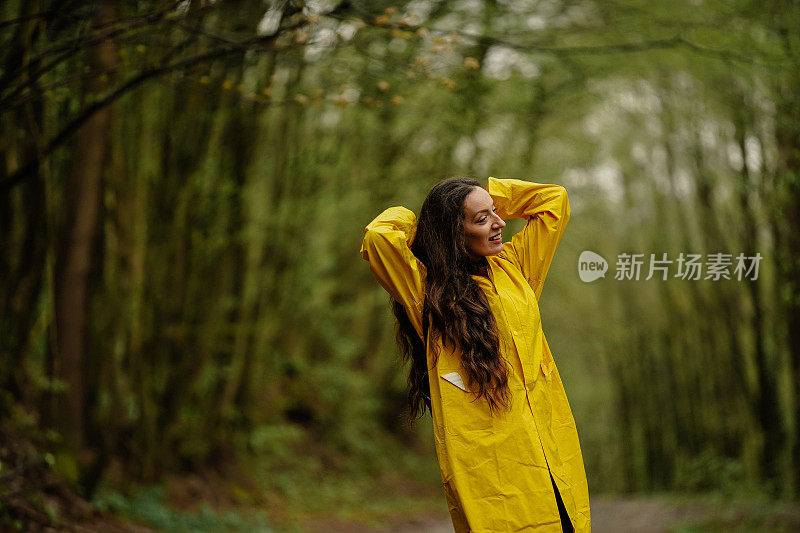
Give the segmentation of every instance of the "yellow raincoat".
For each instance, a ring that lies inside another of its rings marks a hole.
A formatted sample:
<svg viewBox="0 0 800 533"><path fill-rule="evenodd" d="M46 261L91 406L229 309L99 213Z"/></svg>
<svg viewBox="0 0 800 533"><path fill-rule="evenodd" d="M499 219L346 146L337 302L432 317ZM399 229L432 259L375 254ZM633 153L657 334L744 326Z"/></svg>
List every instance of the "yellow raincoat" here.
<svg viewBox="0 0 800 533"><path fill-rule="evenodd" d="M497 255L487 257L490 279L476 275L472 276L483 290L498 324L502 355L507 364L512 401L511 411L491 414L485 400L470 392L458 350L444 349L440 340L435 347L427 343L428 369L435 445L447 503L456 533L468 532L483 533L532 531L561 532L561 523L549 471L553 477L576 532L590 532L590 515L587 483L576 427L556 365L542 330L538 302L548 269L571 212L566 191L562 186L489 177L488 190L502 219L525 217L529 221ZM415 213L403 207L390 207L367 225L360 253L381 285L406 309L414 327L422 338L422 308L424 296L425 267L408 248L416 229ZM434 369L433 350L438 350L439 357Z"/></svg>

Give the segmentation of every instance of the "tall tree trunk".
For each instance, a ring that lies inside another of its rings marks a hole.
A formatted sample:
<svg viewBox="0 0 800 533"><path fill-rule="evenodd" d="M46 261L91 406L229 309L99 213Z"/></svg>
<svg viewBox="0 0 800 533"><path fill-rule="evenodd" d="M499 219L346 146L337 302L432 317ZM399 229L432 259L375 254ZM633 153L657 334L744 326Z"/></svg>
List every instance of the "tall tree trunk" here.
<svg viewBox="0 0 800 533"><path fill-rule="evenodd" d="M38 174L22 187L0 194L0 300L0 355L4 362L0 371L0 387L11 394L14 399L30 400L31 388L26 380L23 362L30 353L31 336L30 331L40 314L36 301L40 298L47 249L45 203L44 183L41 168ZM30 91L36 96L18 109L11 110L0 118L0 180L16 171L22 162L34 158L40 147L44 104L40 89L35 85ZM35 19L18 24L12 37L6 41L2 55L3 70L7 72L23 68L34 70L39 63L31 60L31 48L39 38L41 26ZM39 1L21 2L17 12L21 19L42 10ZM19 127L31 132L30 138L23 139L18 136ZM0 403L0 411L8 407L3 399Z"/></svg>
<svg viewBox="0 0 800 533"><path fill-rule="evenodd" d="M778 116L777 139L779 156L778 167L778 180L783 196L781 205L783 218L780 256L778 273L785 296L783 310L787 327L789 343L790 366L793 378L794 431L793 448L790 453L795 463L792 467L794 474L793 485L794 491L800 491L800 468L797 463L800 456L800 267L798 263L800 256L800 174L800 132L796 123L797 114L800 109L800 93L795 92L800 88L800 79L796 77L784 87L784 99L778 103L776 116Z"/></svg>
<svg viewBox="0 0 800 533"><path fill-rule="evenodd" d="M784 433L782 427L781 412L775 368L769 359L765 345L763 306L760 282L756 280L747 280L747 288L751 301L753 312L750 320L753 333L753 346L757 386L754 400L756 413L755 420L763 437L763 445L761 451L761 463L765 480L779 480L783 477L781 473L781 454L784 443ZM743 225L742 240L744 252L749 256L754 256L757 251L758 217L752 198L756 193L755 185L747 164L746 138L748 122L746 102L741 102L739 115L736 121L736 140L743 156L743 160L739 190L739 206L743 215Z"/></svg>
<svg viewBox="0 0 800 533"><path fill-rule="evenodd" d="M81 452L83 447L86 384L84 380L87 360L87 332L90 279L95 238L98 231L104 163L106 159L112 111L111 107L106 107L87 121L78 131L67 193L67 207L56 261L54 302L55 306L56 348L53 373L69 387L62 398L56 398L54 409L65 444L74 452ZM97 44L90 52L91 69L101 72L111 71L117 64L117 47L113 41L109 40ZM96 12L95 25L109 24L118 17L117 3L110 1L102 4ZM88 95L102 93L108 88L107 76L98 76L89 81Z"/></svg>

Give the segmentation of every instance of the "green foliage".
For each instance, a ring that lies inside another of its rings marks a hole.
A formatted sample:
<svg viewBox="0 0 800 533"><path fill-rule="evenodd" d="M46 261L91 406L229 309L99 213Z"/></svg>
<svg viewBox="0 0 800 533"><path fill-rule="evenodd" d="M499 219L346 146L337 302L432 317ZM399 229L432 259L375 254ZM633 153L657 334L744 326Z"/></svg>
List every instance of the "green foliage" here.
<svg viewBox="0 0 800 533"><path fill-rule="evenodd" d="M756 494L751 494L746 498L735 498L725 497L719 500L701 496L688 500L684 498L685 502L692 504L706 504L710 506L710 512L702 519L683 520L669 530L675 533L714 533L718 532L755 533L785 533L796 531L800 523L800 519L795 508L785 502L766 499Z"/></svg>
<svg viewBox="0 0 800 533"><path fill-rule="evenodd" d="M377 527L385 527L387 519L393 516L412 516L435 510L443 511L439 475L432 446L427 447L425 454L413 453L395 438L377 433L364 444L364 450L345 454L339 453L325 442L297 441L290 451L288 444L278 445L251 455L246 461L252 474L260 487L268 493L279 495L285 505L285 522L291 525L288 530L301 531L300 522L305 519L344 520ZM261 432L266 446L266 441L295 440L299 435L284 439L274 433L275 428L264 428ZM428 419L426 431L432 430Z"/></svg>
<svg viewBox="0 0 800 533"><path fill-rule="evenodd" d="M159 531L179 532L217 532L221 531L240 532L261 532L268 533L274 531L266 517L253 511L244 512L230 511L218 512L202 502L196 512L180 512L164 504L164 492L162 486L153 486L137 490L128 496L112 491L100 491L92 502L101 510L112 512L129 520L146 525Z"/></svg>
<svg viewBox="0 0 800 533"><path fill-rule="evenodd" d="M262 455L276 461L286 461L292 459L295 454L291 447L292 444L304 440L306 436L302 429L292 425L282 423L274 425L265 425L254 428L249 434L248 441L248 451L258 455Z"/></svg>
<svg viewBox="0 0 800 533"><path fill-rule="evenodd" d="M679 457L676 466L675 488L691 493L698 493L719 491L726 496L740 496L753 489L748 486L741 460L721 457L714 450L707 449L697 455Z"/></svg>

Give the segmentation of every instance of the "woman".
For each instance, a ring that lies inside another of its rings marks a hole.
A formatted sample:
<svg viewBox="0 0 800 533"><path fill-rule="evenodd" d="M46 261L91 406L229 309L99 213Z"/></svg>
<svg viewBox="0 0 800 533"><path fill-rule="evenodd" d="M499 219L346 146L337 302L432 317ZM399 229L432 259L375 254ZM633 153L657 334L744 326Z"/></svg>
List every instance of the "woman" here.
<svg viewBox="0 0 800 533"><path fill-rule="evenodd" d="M398 339L405 357L410 360L409 401L412 415L427 408L432 414L436 450L448 506L456 533L467 532L553 531L590 532L588 490L577 432L561 380L541 327L538 303L545 277L570 214L566 190L560 186L489 177L488 190L468 177L442 180L429 191L416 222L414 213L403 207L390 207L367 225L360 253L381 285L391 294L398 323ZM529 222L508 242L502 243L503 219L525 217Z"/></svg>

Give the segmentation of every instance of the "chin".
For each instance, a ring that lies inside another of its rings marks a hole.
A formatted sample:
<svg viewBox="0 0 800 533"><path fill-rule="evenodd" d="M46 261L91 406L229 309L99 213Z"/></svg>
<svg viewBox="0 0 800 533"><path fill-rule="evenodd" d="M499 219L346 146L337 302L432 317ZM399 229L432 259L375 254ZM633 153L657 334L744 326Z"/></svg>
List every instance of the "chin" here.
<svg viewBox="0 0 800 533"><path fill-rule="evenodd" d="M501 243L496 249L488 251L487 256L492 255L496 255L503 251L503 244Z"/></svg>

